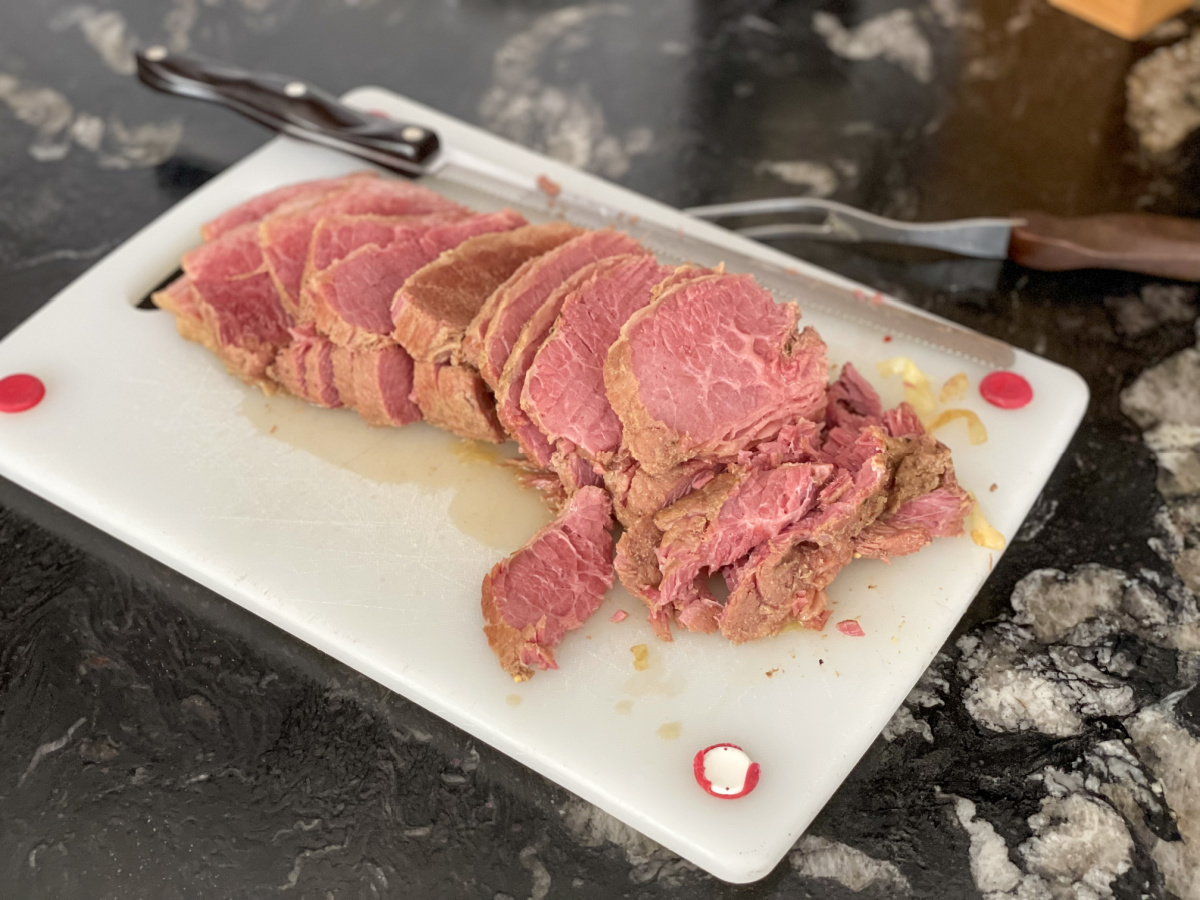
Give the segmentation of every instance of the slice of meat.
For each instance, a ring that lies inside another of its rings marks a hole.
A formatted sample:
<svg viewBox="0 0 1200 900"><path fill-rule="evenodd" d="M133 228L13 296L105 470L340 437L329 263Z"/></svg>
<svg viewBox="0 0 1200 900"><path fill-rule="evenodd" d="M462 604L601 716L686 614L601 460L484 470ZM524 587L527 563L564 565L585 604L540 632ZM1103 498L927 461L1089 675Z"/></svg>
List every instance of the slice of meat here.
<svg viewBox="0 0 1200 900"><path fill-rule="evenodd" d="M307 383L307 365L306 358L311 347L311 343L306 336L298 334L291 344L281 350L276 356L267 370L269 376L290 394L304 400L310 400Z"/></svg>
<svg viewBox="0 0 1200 900"><path fill-rule="evenodd" d="M846 537L834 536L821 541L805 540L797 534L789 533L773 539L755 550L730 580L737 586L732 589L720 618L720 630L734 644L775 634L785 625L792 621L818 630L823 627L828 617L825 590L854 555L852 541Z"/></svg>
<svg viewBox="0 0 1200 900"><path fill-rule="evenodd" d="M408 279L396 295L391 311L395 327L393 338L417 360L443 363L458 360L464 333L489 297L525 262L541 256L579 234L580 230L561 221L542 225L529 225L511 230L472 237L446 252Z"/></svg>
<svg viewBox="0 0 1200 900"><path fill-rule="evenodd" d="M670 626L673 610L659 603L659 587L662 577L657 558L656 551L663 533L655 524L652 516L646 516L626 527L617 544L614 565L615 570L622 584L630 593L644 602L649 609L649 620L658 637L666 641L672 641Z"/></svg>
<svg viewBox="0 0 1200 900"><path fill-rule="evenodd" d="M970 511L973 502L968 494L954 484L940 487L907 502L892 515L880 518L859 534L854 543L855 553L860 556L887 560L891 557L905 555L918 551L937 537L954 537L963 534L963 519Z"/></svg>
<svg viewBox="0 0 1200 900"><path fill-rule="evenodd" d="M846 363L843 367L840 377L829 386L827 397L826 424L830 427L844 427L856 430L872 425L881 425L883 421L883 411L880 399L873 387L868 383L851 363Z"/></svg>
<svg viewBox="0 0 1200 900"><path fill-rule="evenodd" d="M556 322L540 347L527 374L521 396L521 407L541 432L565 454L564 442L570 442L589 459L603 463L610 462L621 444L621 424L605 395L603 369L609 348L619 335L621 326L635 312L649 304L654 287L676 273L673 267L660 266L652 256L620 256L620 263L606 268L566 297Z"/></svg>
<svg viewBox="0 0 1200 900"><path fill-rule="evenodd" d="M525 324L534 313L567 278L586 265L607 257L644 251L634 239L615 231L607 229L582 234L540 257L526 263L488 299L468 328L464 338L462 351L464 359L477 367L490 387L496 389L508 357Z"/></svg>
<svg viewBox="0 0 1200 900"><path fill-rule="evenodd" d="M334 381L332 358L333 345L309 326L301 325L291 329L292 342L278 353L268 370L268 374L286 390L297 397L327 408L336 408L343 405Z"/></svg>
<svg viewBox="0 0 1200 900"><path fill-rule="evenodd" d="M424 215L404 216L342 215L326 216L318 220L308 245L308 255L300 290L298 320L311 323L318 319L317 300L312 292L318 275L356 251L367 247L384 248L400 241L413 249L412 260L426 259L427 254L419 243L419 236L431 230L471 218L472 214L465 211L451 211ZM399 248L400 254L407 260L410 256Z"/></svg>
<svg viewBox="0 0 1200 900"><path fill-rule="evenodd" d="M734 644L775 634L791 620L819 628L824 624L825 589L854 555L854 539L886 509L899 459L904 450L900 443L888 437L880 427L864 429L854 443L842 450L835 461L837 469L822 488L816 507L804 518L754 550L725 576L732 588L719 621L722 634Z"/></svg>
<svg viewBox="0 0 1200 900"><path fill-rule="evenodd" d="M324 196L366 179L377 178L376 172L363 171L336 178L322 179L285 186L254 197L204 224L200 230L204 241L214 240L222 234L240 226L261 220L283 206Z"/></svg>
<svg viewBox="0 0 1200 900"><path fill-rule="evenodd" d="M230 370L248 382L269 385L266 371L277 352L290 342L291 319L282 307L258 245L255 225L251 223L233 229L184 255L182 266L193 288L192 303L204 326L212 336L214 350Z"/></svg>
<svg viewBox="0 0 1200 900"><path fill-rule="evenodd" d="M365 421L376 426L401 426L421 420L421 412L412 400L414 369L412 359L403 348L393 345L373 350L353 351L323 341L321 346L328 349L330 370L334 387L341 403L354 408Z"/></svg>
<svg viewBox="0 0 1200 900"><path fill-rule="evenodd" d="M260 222L258 232L266 265L279 290L282 304L295 316L308 320L298 305L313 232L322 218L337 215L413 216L435 214L461 214L466 212L463 207L420 185L397 179L369 179L349 184L327 198L318 197L303 205L292 204L286 209L281 208Z"/></svg>
<svg viewBox="0 0 1200 900"><path fill-rule="evenodd" d="M539 467L520 457L502 460L501 464L513 470L515 477L522 486L538 491L549 508L557 513L566 503L568 496L557 474Z"/></svg>
<svg viewBox="0 0 1200 900"><path fill-rule="evenodd" d="M703 487L725 467L703 460L689 460L661 475L650 475L629 457L623 457L606 467L604 477L605 485L613 498L614 512L618 520L627 527L647 516L651 516L693 491Z"/></svg>
<svg viewBox="0 0 1200 900"><path fill-rule="evenodd" d="M524 547L495 566L485 578L481 589L486 638L505 671L518 682L531 678L535 666L542 669L558 668L552 651L568 631L581 627L600 605L613 580L613 543L609 531L612 521L609 497L601 488L588 487L572 496L555 521L538 532Z"/></svg>
<svg viewBox="0 0 1200 900"><path fill-rule="evenodd" d="M344 405L337 387L333 363L334 344L323 337L319 337L313 342L304 358L305 372L305 386L311 401L327 408L337 408ZM416 419L409 418L401 422L391 422L391 424L405 424ZM407 402L407 394L400 393L400 398ZM411 388L398 388L400 391Z"/></svg>
<svg viewBox="0 0 1200 900"><path fill-rule="evenodd" d="M913 407L908 402L902 402L899 406L884 413L884 424L888 431L893 437L918 436L925 434L925 429L919 417Z"/></svg>
<svg viewBox="0 0 1200 900"><path fill-rule="evenodd" d="M323 215L315 227L309 244L306 277L323 270L360 247L368 245L385 246L403 235L414 232L424 232L430 228L469 218L472 214L465 210L452 210L422 215L396 216L347 214Z"/></svg>
<svg viewBox="0 0 1200 900"><path fill-rule="evenodd" d="M784 425L801 419L821 420L825 414L826 366L825 344L811 328L795 333L799 312L795 304L778 304L748 276L716 274L686 282L667 291L627 320L605 363L604 376L608 397L622 424L625 441L632 455L652 474L660 474L688 458L699 457L717 459L732 457L751 444L773 437Z"/></svg>
<svg viewBox="0 0 1200 900"><path fill-rule="evenodd" d="M517 214L507 210L499 213L474 216L419 232L405 232L383 247L371 244L359 248L314 276L305 286L306 296L312 297L314 322L318 330L339 345L354 349L377 349L394 344L391 335L393 328L391 309L394 297L409 277L437 258L439 254L477 235L521 227L525 220Z"/></svg>
<svg viewBox="0 0 1200 900"><path fill-rule="evenodd" d="M786 463L820 461L824 459L820 426L807 420L800 420L784 426L776 436L739 453L736 461L741 467L766 469L775 468Z"/></svg>
<svg viewBox="0 0 1200 900"><path fill-rule="evenodd" d="M592 280L601 277L610 269L621 264L624 255L605 258L581 267L562 282L536 310L524 325L506 360L498 383L494 386L499 419L506 430L516 441L527 459L544 469L551 467L554 447L521 407L520 400L528 371L543 342L553 326L567 297Z"/></svg>
<svg viewBox="0 0 1200 900"><path fill-rule="evenodd" d="M886 506L880 517L861 532L854 541L857 555L884 559L916 552L936 537L962 535L964 517L971 511L972 499L958 486L948 448L927 434L895 438L893 455L898 459Z"/></svg>
<svg viewBox="0 0 1200 900"><path fill-rule="evenodd" d="M701 576L715 572L742 559L757 546L779 535L802 519L817 503L820 490L832 473L831 465L787 464L774 469L733 471L715 476L709 483L654 515L655 525L664 532L657 553L661 574L659 605L674 605L681 622L686 620L683 614L696 604L709 608L710 615L701 617L708 631L714 629L719 606L704 594Z"/></svg>
<svg viewBox="0 0 1200 900"><path fill-rule="evenodd" d="M181 275L166 287L154 293L151 299L156 306L171 313L174 317L178 333L186 339L200 344L214 354L219 356L217 338L205 325L197 307L193 288L190 281L186 275Z"/></svg>
<svg viewBox="0 0 1200 900"><path fill-rule="evenodd" d="M465 438L494 443L503 443L507 437L496 415L494 398L475 370L466 366L429 362L415 362L414 367L414 382L412 396L427 422Z"/></svg>

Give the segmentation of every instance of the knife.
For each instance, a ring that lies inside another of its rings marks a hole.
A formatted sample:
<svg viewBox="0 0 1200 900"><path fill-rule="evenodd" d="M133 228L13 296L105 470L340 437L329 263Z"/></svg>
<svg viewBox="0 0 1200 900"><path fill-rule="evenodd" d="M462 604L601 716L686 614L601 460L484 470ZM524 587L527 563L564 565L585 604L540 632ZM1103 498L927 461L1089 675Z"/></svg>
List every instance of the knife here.
<svg viewBox="0 0 1200 900"><path fill-rule="evenodd" d="M790 238L856 243L877 243L923 247L970 257L1013 261L1026 267L1046 271L1061 271L1093 268L1127 271L1147 275L1193 281L1200 280L1200 221L1156 214L1124 213L1068 218L1040 212L1021 212L1010 218L977 218L928 223L909 223L882 217L831 200L786 197L697 207L683 211L693 216L714 221L760 215L818 213L818 222L780 222L734 229L737 233L759 240Z"/></svg>
<svg viewBox="0 0 1200 900"><path fill-rule="evenodd" d="M162 46L152 46L136 53L137 75L147 85L163 92L212 102L238 112L275 131L350 154L410 178L426 181L468 206L508 205L535 221L545 219L548 214L594 230L613 226L614 222L658 256L661 262L679 265L689 262L711 267L723 264L731 271L749 274L779 297L800 300L803 305L983 363L991 368L1010 368L1016 356L1009 345L868 292L856 290L729 247L703 232L710 227L696 218L694 228L652 221L651 216L636 217L544 182L540 178L501 166L459 147L447 146L432 129L420 124L400 122L353 107L303 81L272 74L256 73L194 56L172 53Z"/></svg>

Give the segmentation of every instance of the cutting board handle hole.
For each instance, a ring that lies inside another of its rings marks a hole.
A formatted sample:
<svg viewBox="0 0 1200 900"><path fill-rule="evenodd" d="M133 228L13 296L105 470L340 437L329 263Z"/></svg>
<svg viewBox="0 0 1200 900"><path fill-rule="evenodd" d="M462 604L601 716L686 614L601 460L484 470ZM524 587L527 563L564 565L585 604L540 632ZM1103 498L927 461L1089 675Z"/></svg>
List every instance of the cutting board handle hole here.
<svg viewBox="0 0 1200 900"><path fill-rule="evenodd" d="M183 274L181 268L177 268L157 284L133 305L135 309L145 311L157 311L158 307L153 302L152 298L153 294L163 289Z"/></svg>

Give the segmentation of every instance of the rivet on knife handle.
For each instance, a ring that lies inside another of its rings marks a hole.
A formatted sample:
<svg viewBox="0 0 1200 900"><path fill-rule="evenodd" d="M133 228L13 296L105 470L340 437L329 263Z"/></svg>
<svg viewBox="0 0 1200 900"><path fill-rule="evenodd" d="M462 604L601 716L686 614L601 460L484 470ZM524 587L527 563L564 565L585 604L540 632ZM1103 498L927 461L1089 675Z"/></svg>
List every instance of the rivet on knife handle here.
<svg viewBox="0 0 1200 900"><path fill-rule="evenodd" d="M172 53L160 46L152 46L137 54L137 74L145 84L160 91L216 103L240 113L276 131L346 152L414 178L424 173L426 163L440 148L436 133L418 125L399 123L351 108L330 95L302 81L266 73L255 73L198 57Z"/></svg>
<svg viewBox="0 0 1200 900"><path fill-rule="evenodd" d="M1018 213L1026 222L1013 228L1009 256L1016 262L1034 269L1057 271L1091 268L1114 269L1183 280L1200 281L1200 221L1152 214L1111 214L1074 218L1062 218L1042 213Z"/></svg>

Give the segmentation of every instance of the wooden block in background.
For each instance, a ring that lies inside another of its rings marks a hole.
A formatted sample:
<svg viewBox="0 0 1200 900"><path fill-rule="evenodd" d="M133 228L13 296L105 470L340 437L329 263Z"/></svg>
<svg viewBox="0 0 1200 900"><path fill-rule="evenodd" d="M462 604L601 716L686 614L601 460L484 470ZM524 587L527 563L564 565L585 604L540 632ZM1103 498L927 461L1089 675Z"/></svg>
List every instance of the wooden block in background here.
<svg viewBox="0 0 1200 900"><path fill-rule="evenodd" d="M1191 0L1049 0L1051 5L1085 20L1123 38L1131 40L1140 38L1161 22L1191 6Z"/></svg>

